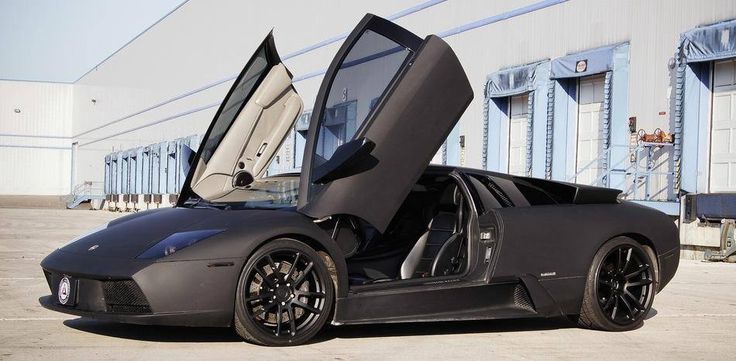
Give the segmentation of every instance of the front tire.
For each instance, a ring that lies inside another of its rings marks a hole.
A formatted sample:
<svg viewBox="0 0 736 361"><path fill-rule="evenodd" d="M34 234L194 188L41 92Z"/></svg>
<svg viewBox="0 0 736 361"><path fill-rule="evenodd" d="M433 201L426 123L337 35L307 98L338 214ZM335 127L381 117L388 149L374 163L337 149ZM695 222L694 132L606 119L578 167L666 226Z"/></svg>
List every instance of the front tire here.
<svg viewBox="0 0 736 361"><path fill-rule="evenodd" d="M583 327L608 331L626 331L640 327L651 307L657 289L656 262L642 245L627 237L617 237L605 243L595 255L588 276L578 323Z"/></svg>
<svg viewBox="0 0 736 361"><path fill-rule="evenodd" d="M262 345L275 346L297 345L306 342L320 331L330 316L334 299L334 286L328 269L315 250L303 243L292 239L280 239L269 242L254 253L248 260L241 273L236 293L234 325L236 332L248 342Z"/></svg>

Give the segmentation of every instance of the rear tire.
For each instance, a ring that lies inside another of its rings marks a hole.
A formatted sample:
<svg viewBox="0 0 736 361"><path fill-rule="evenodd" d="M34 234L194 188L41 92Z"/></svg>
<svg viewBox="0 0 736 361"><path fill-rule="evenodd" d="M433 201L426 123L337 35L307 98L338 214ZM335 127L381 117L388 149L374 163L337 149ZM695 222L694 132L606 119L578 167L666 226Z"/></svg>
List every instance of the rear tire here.
<svg viewBox="0 0 736 361"><path fill-rule="evenodd" d="M276 346L299 345L309 340L319 332L330 317L334 300L334 287L328 268L317 252L304 243L291 239L278 239L268 243L254 253L248 260L242 271L238 284L235 305L234 327L237 333L248 342L261 345Z"/></svg>
<svg viewBox="0 0 736 361"><path fill-rule="evenodd" d="M644 246L627 237L617 237L605 243L595 255L588 275L578 323L582 327L610 331L627 331L640 327L651 307L658 287L657 282L657 265L651 254Z"/></svg>

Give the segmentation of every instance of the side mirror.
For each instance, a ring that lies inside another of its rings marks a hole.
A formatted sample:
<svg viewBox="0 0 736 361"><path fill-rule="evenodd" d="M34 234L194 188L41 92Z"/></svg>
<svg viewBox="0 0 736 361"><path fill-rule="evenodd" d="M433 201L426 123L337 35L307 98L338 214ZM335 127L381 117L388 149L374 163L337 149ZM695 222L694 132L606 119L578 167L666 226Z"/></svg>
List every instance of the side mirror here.
<svg viewBox="0 0 736 361"><path fill-rule="evenodd" d="M328 161L314 169L313 179L315 184L323 184L338 179L362 172L371 168L378 162L370 153L375 147L375 143L366 138L359 138L343 144L336 149L332 156Z"/></svg>

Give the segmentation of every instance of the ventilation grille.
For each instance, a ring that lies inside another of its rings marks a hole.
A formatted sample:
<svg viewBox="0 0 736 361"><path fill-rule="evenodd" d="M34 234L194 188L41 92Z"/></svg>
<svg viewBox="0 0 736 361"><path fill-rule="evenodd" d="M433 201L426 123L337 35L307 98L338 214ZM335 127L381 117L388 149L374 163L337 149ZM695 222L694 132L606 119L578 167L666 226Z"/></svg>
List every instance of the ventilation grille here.
<svg viewBox="0 0 736 361"><path fill-rule="evenodd" d="M534 307L532 302L524 286L521 285L517 285L514 290L514 294L513 294L515 306L525 310L534 311Z"/></svg>
<svg viewBox="0 0 736 361"><path fill-rule="evenodd" d="M151 313L150 307L144 295L134 280L123 280L121 281L107 281L103 282L103 292L107 309L107 312L120 313Z"/></svg>
<svg viewBox="0 0 736 361"><path fill-rule="evenodd" d="M54 287L52 284L52 274L49 272L45 270L43 271L46 280L48 284L50 289L54 292Z"/></svg>
<svg viewBox="0 0 736 361"><path fill-rule="evenodd" d="M513 203L503 190L494 182L489 178L485 177L484 182L489 189L499 201L503 207L512 207Z"/></svg>
<svg viewBox="0 0 736 361"><path fill-rule="evenodd" d="M151 313L151 308L147 305L127 305L107 304L107 312L114 313L125 313L140 314L144 314Z"/></svg>

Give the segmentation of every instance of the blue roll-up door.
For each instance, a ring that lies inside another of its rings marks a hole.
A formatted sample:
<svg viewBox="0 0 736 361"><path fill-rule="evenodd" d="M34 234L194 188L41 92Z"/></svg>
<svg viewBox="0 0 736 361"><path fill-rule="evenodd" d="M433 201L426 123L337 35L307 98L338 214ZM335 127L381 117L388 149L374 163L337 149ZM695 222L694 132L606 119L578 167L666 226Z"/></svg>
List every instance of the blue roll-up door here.
<svg viewBox="0 0 736 361"><path fill-rule="evenodd" d="M677 61L674 122L675 144L674 148L675 180L674 192L736 192L736 145L734 140L736 129L734 122L734 88L736 88L736 66L734 62L736 55L736 20L731 20L692 29L682 34L676 53Z"/></svg>
<svg viewBox="0 0 736 361"><path fill-rule="evenodd" d="M627 123L628 93L629 43L623 43L584 51L552 60L550 77L555 80L548 92L548 125L546 133L546 141L545 174L548 178L618 188L624 188L629 156L628 146L629 134Z"/></svg>
<svg viewBox="0 0 736 361"><path fill-rule="evenodd" d="M483 142L482 164L485 169L527 176L544 177L544 164L547 105L547 91L549 79L550 62L546 60L529 64L508 68L491 74L487 77L484 107Z"/></svg>

